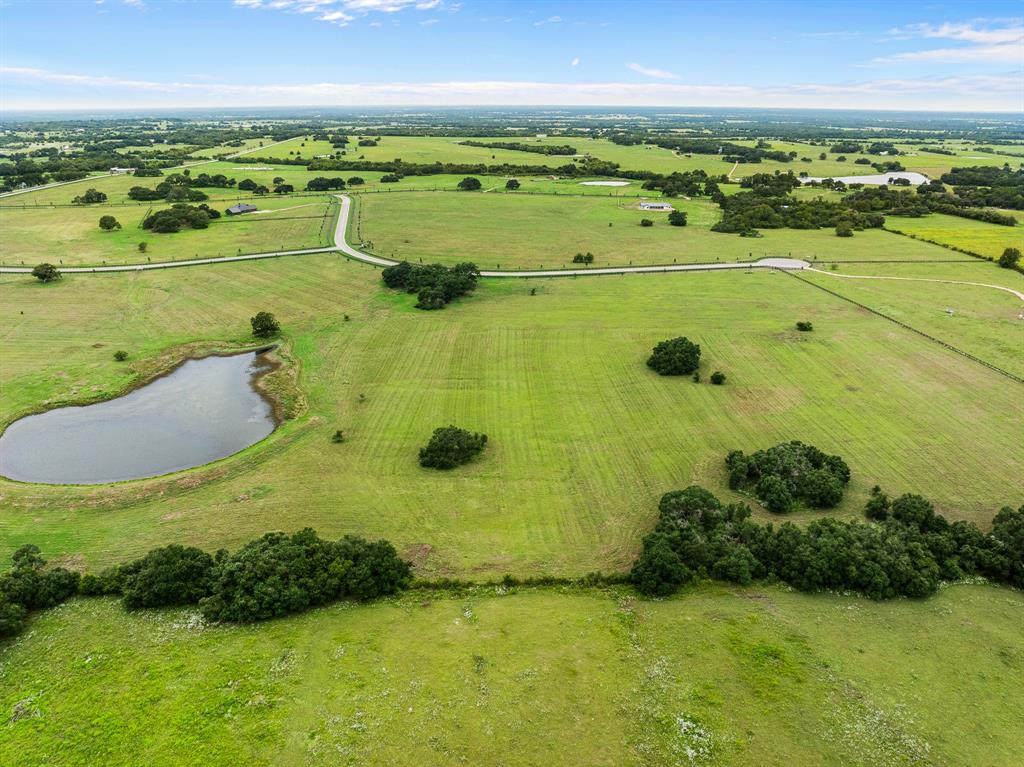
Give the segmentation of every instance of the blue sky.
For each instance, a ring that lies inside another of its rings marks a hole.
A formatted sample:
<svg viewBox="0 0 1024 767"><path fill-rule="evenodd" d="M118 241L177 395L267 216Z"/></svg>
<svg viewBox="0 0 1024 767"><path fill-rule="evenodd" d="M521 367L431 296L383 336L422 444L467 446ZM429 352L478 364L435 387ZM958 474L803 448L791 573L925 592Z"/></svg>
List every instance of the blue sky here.
<svg viewBox="0 0 1024 767"><path fill-rule="evenodd" d="M678 2L492 2L429 0L0 0L0 109L330 105L624 105L788 107L1019 111L1024 107L1024 23L1021 2L969 2L792 2L711 0Z"/></svg>

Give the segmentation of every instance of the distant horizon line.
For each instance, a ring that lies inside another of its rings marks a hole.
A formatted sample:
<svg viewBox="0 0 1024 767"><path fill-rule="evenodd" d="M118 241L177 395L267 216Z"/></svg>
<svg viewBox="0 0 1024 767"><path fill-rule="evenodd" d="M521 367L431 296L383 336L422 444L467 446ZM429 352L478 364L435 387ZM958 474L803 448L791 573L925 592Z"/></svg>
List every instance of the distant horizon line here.
<svg viewBox="0 0 1024 767"><path fill-rule="evenodd" d="M681 105L660 104L630 105L602 104L598 103L577 105L548 103L526 104L410 104L397 103L393 104L375 104L331 105L317 104L295 105L249 105L237 106L181 105L160 107L106 106L78 106L74 107L30 106L0 107L0 116L28 112L61 114L96 111L119 112L172 112L182 110L194 111L299 110L406 110L427 111L444 109L489 111L498 110L532 110L551 109L574 110L615 110L627 113L632 110L666 109L670 110L695 109L721 112L731 110L745 111L820 112L856 112L1005 115L1015 117L1024 124L1024 115L1014 110L900 108L875 107L745 106L740 105L714 106L697 104Z"/></svg>

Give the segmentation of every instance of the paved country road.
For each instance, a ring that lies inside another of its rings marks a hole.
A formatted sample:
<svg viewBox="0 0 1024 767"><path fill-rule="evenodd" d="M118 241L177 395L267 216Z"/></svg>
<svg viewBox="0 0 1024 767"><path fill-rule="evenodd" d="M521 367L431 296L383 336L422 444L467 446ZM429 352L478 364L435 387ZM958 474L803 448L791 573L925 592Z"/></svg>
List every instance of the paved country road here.
<svg viewBox="0 0 1024 767"><path fill-rule="evenodd" d="M383 267L395 265L397 261L365 253L348 244L345 235L351 211L351 198L346 195L336 195L341 202L335 233L335 246L277 251L234 256L203 258L175 261L88 267L60 267L61 274L92 274L178 268L291 256L338 252L360 262ZM808 262L797 259L781 258L764 258L750 262L657 265L538 270L481 270L480 276L497 278L514 277L524 278L533 277L584 276L641 273L678 272L762 268L792 270L800 270L811 266ZM0 274L30 274L33 267L0 267Z"/></svg>

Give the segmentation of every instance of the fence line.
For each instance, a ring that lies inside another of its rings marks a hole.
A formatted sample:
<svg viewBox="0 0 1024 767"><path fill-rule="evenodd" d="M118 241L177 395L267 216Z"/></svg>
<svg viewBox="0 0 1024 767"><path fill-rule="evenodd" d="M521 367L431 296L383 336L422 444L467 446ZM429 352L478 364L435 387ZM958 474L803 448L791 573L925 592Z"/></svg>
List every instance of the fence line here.
<svg viewBox="0 0 1024 767"><path fill-rule="evenodd" d="M940 345L951 351L988 368L1018 383L1024 384L1024 378L1016 375L950 344L895 318L828 288L818 284L792 271L779 269L794 278L856 306Z"/></svg>

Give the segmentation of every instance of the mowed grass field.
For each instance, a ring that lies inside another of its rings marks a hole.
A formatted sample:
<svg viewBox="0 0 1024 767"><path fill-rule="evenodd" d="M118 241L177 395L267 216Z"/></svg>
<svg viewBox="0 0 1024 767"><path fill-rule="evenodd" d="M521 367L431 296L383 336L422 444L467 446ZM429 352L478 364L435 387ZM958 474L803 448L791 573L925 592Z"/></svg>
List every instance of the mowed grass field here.
<svg viewBox="0 0 1024 767"><path fill-rule="evenodd" d="M687 213L687 227L669 226L666 213L640 210L637 201L614 198L490 193L422 193L359 196L355 224L348 232L350 243L370 243L370 250L378 255L413 261L454 263L470 260L482 268L558 268L570 265L576 252L593 252L596 266L747 261L768 256L790 256L818 262L876 260L964 260L970 257L937 246L874 229L858 233L852 238L838 238L832 230L764 230L760 239L711 231L711 226L721 218L720 208L707 199L673 199L671 204ZM646 217L656 223L651 227L642 227L639 222Z"/></svg>
<svg viewBox="0 0 1024 767"><path fill-rule="evenodd" d="M1024 749L1024 732L1016 725L1024 697L1024 645L1020 630L1021 593L990 586L958 585L928 600L873 603L847 595L807 596L772 588L698 587L667 601L636 601L625 592L496 591L479 589L459 597L423 593L369 606L340 605L256 626L207 626L195 613L179 610L126 612L112 599L79 599L34 618L26 634L0 647L5 682L0 690L0 761L6 764L151 765L425 765L475 764L530 765L827 765L861 767L943 764L1014 767Z"/></svg>
<svg viewBox="0 0 1024 767"><path fill-rule="evenodd" d="M919 218L887 217L886 227L925 239L961 248L986 256L998 259L1005 248L1014 247L1024 250L1024 225L1005 226L940 214L934 214ZM1006 214L1013 215L1020 221L1024 216L1020 211L1001 211Z"/></svg>
<svg viewBox="0 0 1024 767"><path fill-rule="evenodd" d="M986 524L1001 505L1019 503L1023 420L1017 383L785 274L741 272L484 282L475 295L436 313L414 310L415 297L381 290L379 272L333 254L160 272L70 277L50 286L8 276L0 285L6 359L0 369L0 418L6 420L41 405L111 395L132 382L131 365L113 362L113 349L125 349L140 363L182 343L244 343L253 313L269 309L279 317L309 405L307 415L284 426L265 442L217 464L173 477L104 487L54 487L0 482L0 540L7 552L28 541L96 568L171 542L233 547L269 529L316 528L328 536L352 533L392 539L402 551L418 552L422 574L578 573L628 568L665 492L697 482L729 498L722 459L730 449L753 450L797 438L845 456L855 475L838 515L858 518L869 490L876 482L892 493L923 492L947 515ZM420 469L415 455L435 427L451 423L487 433L491 439L483 459L448 474ZM643 364L654 342L683 334L702 344L704 375L720 369L730 377L725 387L656 376ZM981 344L967 333L947 340L970 350ZM984 320L972 334L1002 333L1004 327ZM793 331L797 319L814 321L813 335ZM339 427L348 437L342 446L329 443ZM984 304L995 297L978 293L970 301ZM800 512L792 518L805 522L819 513Z"/></svg>
<svg viewBox="0 0 1024 767"><path fill-rule="evenodd" d="M998 268L982 260L971 263L941 264L868 264L844 265L837 271L827 270L823 273L803 272L801 277L886 314L930 335L967 351L1018 376L1024 377L1024 322L1019 318L1024 311L1024 301L1009 292L982 286L991 285L1012 289L1024 294L1024 277L1014 271ZM853 275L877 277L883 279L857 279ZM954 283L979 283L974 285Z"/></svg>
<svg viewBox="0 0 1024 767"><path fill-rule="evenodd" d="M247 253L330 245L334 243L334 226L339 206L335 197L312 197L268 196L255 201L260 211L235 217L224 215L210 223L207 229L184 229L176 233L156 233L142 228L142 222L148 215L169 208L169 204L96 205L53 208L39 207L21 209L0 207L0 262L7 265L34 264L47 261L60 265L71 265L179 260L203 256L224 256ZM97 223L102 215L113 215L123 227L119 230L102 231ZM223 213L233 202L211 202L206 203ZM147 243L146 253L139 253L138 242Z"/></svg>

